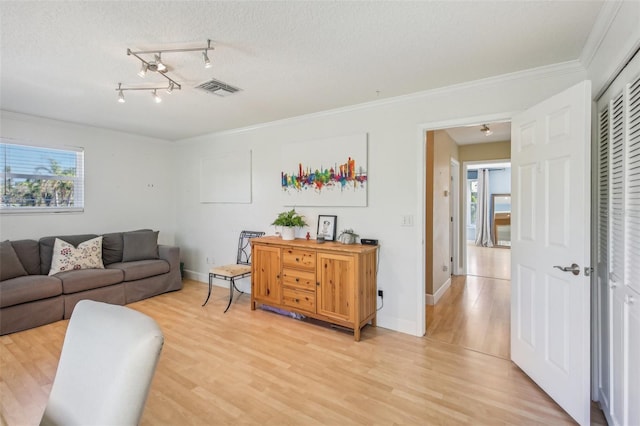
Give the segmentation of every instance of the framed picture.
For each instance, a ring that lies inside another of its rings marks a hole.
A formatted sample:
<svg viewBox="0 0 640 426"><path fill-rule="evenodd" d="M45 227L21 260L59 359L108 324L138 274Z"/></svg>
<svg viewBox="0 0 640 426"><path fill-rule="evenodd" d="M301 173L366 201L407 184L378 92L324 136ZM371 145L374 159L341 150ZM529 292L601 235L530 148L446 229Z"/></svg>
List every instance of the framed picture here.
<svg viewBox="0 0 640 426"><path fill-rule="evenodd" d="M336 229L337 215L318 215L317 237L324 237L325 240L334 241L336 237Z"/></svg>

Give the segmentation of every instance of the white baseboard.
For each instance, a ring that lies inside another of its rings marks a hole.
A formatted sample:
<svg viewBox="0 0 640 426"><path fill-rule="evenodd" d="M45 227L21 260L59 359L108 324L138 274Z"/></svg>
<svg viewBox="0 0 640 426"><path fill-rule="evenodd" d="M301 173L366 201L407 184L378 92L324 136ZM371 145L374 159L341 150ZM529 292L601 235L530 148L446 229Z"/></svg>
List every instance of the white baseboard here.
<svg viewBox="0 0 640 426"><path fill-rule="evenodd" d="M450 288L451 284L451 277L449 277L445 283L438 289L434 295L426 294L426 303L429 305L433 305L437 304L447 290Z"/></svg>

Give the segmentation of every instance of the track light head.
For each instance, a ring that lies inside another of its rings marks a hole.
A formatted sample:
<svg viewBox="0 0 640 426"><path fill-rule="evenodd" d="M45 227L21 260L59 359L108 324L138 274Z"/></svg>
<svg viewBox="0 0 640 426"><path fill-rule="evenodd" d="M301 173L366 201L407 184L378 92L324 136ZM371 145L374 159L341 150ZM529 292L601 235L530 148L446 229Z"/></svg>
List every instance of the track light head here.
<svg viewBox="0 0 640 426"><path fill-rule="evenodd" d="M211 62L210 61L206 50L202 53L204 65L205 68L211 68L212 66Z"/></svg>
<svg viewBox="0 0 640 426"><path fill-rule="evenodd" d="M145 77L148 69L148 67L147 63L143 62L140 70L137 75L143 78Z"/></svg>
<svg viewBox="0 0 640 426"><path fill-rule="evenodd" d="M163 73L167 71L167 67L166 66L162 61L161 57L161 53L159 53L154 55L154 61L150 62L148 66L149 70L156 72L160 72Z"/></svg>
<svg viewBox="0 0 640 426"><path fill-rule="evenodd" d="M158 103L162 102L162 100L157 93L157 90L155 89L153 89L152 94L153 98L156 103Z"/></svg>
<svg viewBox="0 0 640 426"><path fill-rule="evenodd" d="M118 102L120 103L124 103L126 102L124 96L123 91L121 90L119 90L118 97Z"/></svg>
<svg viewBox="0 0 640 426"><path fill-rule="evenodd" d="M171 94L173 91L174 87L174 83L172 82L170 82L169 85L166 90L166 93Z"/></svg>
<svg viewBox="0 0 640 426"><path fill-rule="evenodd" d="M152 92L152 95L155 102L158 103L162 102L162 100L157 93L157 91L155 88Z"/></svg>

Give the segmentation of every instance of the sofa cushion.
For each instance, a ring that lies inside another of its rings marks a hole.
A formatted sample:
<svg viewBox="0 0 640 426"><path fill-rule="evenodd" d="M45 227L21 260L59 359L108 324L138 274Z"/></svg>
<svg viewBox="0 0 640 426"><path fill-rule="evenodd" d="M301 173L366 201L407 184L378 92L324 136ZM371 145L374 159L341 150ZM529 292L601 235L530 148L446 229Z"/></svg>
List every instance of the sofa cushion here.
<svg viewBox="0 0 640 426"><path fill-rule="evenodd" d="M44 237L39 240L40 248L40 273L46 275L50 272L51 266L53 247L55 243L55 239L58 238L76 247L81 243L99 236L95 234L81 234L79 235L57 236Z"/></svg>
<svg viewBox="0 0 640 426"><path fill-rule="evenodd" d="M47 298L57 296L62 294L62 283L60 279L43 275L27 275L0 282L0 307L3 308L29 302Z"/></svg>
<svg viewBox="0 0 640 426"><path fill-rule="evenodd" d="M59 278L62 282L62 290L64 294L68 294L104 287L122 282L124 275L121 270L113 269L82 269L58 273L54 276Z"/></svg>
<svg viewBox="0 0 640 426"><path fill-rule="evenodd" d="M27 272L21 262L10 241L7 240L0 243L0 281L7 280L13 278L27 275Z"/></svg>
<svg viewBox="0 0 640 426"><path fill-rule="evenodd" d="M142 261L125 262L112 264L107 266L108 269L119 269L123 271L124 275L124 280L125 282L137 280L170 272L170 266L168 262L164 260L140 260Z"/></svg>
<svg viewBox="0 0 640 426"><path fill-rule="evenodd" d="M29 275L41 275L40 264L40 247L38 241L30 239L20 240L12 241L11 243L22 264Z"/></svg>
<svg viewBox="0 0 640 426"><path fill-rule="evenodd" d="M122 262L127 262L154 259L159 259L157 239L159 231L134 231L132 232L125 232L123 235L123 251Z"/></svg>
<svg viewBox="0 0 640 426"><path fill-rule="evenodd" d="M77 248L70 244L60 239L56 239L54 245L51 268L48 275L53 275L60 272L85 269L104 269L102 258L102 236L100 236L79 244Z"/></svg>
<svg viewBox="0 0 640 426"><path fill-rule="evenodd" d="M114 263L122 261L123 247L123 232L117 232L115 233L108 233L103 235L103 243L102 247L103 253L102 255L103 259L103 263L105 266Z"/></svg>

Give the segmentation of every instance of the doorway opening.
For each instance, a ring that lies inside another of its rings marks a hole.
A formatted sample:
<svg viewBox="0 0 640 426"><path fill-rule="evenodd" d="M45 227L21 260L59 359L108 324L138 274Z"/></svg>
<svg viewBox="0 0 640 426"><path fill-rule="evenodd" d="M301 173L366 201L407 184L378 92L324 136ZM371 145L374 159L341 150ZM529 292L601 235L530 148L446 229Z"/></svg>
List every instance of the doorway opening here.
<svg viewBox="0 0 640 426"><path fill-rule="evenodd" d="M437 164L442 163L443 151L451 157L447 158L450 174L450 182L448 206L450 264L447 288L437 297L427 294L426 319L426 333L428 337L506 359L510 359L510 238L510 224L504 225L498 219L495 247L470 247L469 240L475 240L475 220L480 206L477 194L477 174L478 166L490 168L494 183L486 198L486 212L489 218L486 227L495 233L493 217L495 211L500 218L507 210L507 194L511 195L510 162L510 123L506 121L435 130L431 137L432 146L424 150L435 158L427 162L427 182L429 186L437 182ZM436 247L436 227L442 225L438 221L438 197L442 197L442 190L435 187L427 191L426 197L432 197L425 204L431 216L433 231L427 238L434 238L432 247ZM436 249L431 252L432 259L427 258L427 283L431 279L432 291L437 287L440 270L445 268L436 260ZM481 132L484 126L499 132L495 139L489 139ZM467 141L461 134L470 135Z"/></svg>

